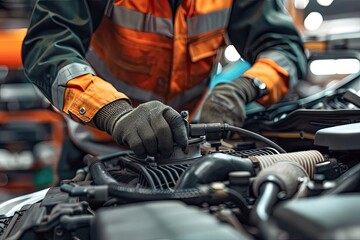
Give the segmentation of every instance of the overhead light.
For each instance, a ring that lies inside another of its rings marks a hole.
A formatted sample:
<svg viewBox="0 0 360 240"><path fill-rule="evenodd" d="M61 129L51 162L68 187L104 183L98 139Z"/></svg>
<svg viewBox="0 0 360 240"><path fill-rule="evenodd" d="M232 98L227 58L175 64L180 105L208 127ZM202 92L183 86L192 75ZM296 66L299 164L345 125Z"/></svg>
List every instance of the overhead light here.
<svg viewBox="0 0 360 240"><path fill-rule="evenodd" d="M309 0L295 0L294 3L294 7L298 9L305 9L307 6L309 2Z"/></svg>
<svg viewBox="0 0 360 240"><path fill-rule="evenodd" d="M307 17L306 17L304 21L304 25L306 29L312 31L316 30L320 27L323 22L323 18L321 14L318 12L313 12L309 13Z"/></svg>
<svg viewBox="0 0 360 240"><path fill-rule="evenodd" d="M310 63L310 70L313 74L318 75L337 75L337 74L341 75L352 74L356 73L360 71L360 62L358 59L352 58L349 58L345 59L323 59L315 60Z"/></svg>
<svg viewBox="0 0 360 240"><path fill-rule="evenodd" d="M335 59L327 59L325 60L315 60L310 63L310 70L313 74L318 75L335 75L336 73L336 68L335 70L336 65L335 63Z"/></svg>
<svg viewBox="0 0 360 240"><path fill-rule="evenodd" d="M357 59L338 59L336 60L337 68L337 74L352 74L356 73L360 71L360 61Z"/></svg>
<svg viewBox="0 0 360 240"><path fill-rule="evenodd" d="M335 0L317 0L318 4L322 6L330 6L333 2Z"/></svg>
<svg viewBox="0 0 360 240"><path fill-rule="evenodd" d="M233 45L230 45L226 47L224 54L226 59L231 62L235 62L241 59L240 55L237 51Z"/></svg>

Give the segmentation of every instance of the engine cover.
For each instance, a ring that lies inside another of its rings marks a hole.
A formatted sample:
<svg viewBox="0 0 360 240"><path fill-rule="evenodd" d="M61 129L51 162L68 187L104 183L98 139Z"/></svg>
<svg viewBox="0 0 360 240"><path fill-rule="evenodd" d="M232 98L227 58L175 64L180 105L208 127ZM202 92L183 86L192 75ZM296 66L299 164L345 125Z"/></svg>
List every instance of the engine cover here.
<svg viewBox="0 0 360 240"><path fill-rule="evenodd" d="M149 203L133 204L122 207L114 209L105 209L98 212L92 227L93 231L94 240L138 239L146 240L159 239L165 239L172 240L179 239L196 240L200 239L215 240L228 240L251 239L250 237L237 231L228 225L222 224L214 217L206 213L201 211L197 208L188 206L181 202L173 201L161 201Z"/></svg>

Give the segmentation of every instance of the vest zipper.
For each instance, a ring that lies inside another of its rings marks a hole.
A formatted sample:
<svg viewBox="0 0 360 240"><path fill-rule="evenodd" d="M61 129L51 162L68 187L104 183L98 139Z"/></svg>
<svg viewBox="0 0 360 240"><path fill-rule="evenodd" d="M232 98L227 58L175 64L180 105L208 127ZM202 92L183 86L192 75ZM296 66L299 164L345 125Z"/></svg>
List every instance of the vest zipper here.
<svg viewBox="0 0 360 240"><path fill-rule="evenodd" d="M176 13L176 11L178 7L182 2L182 0L169 0L169 2L172 12L172 18L174 24Z"/></svg>

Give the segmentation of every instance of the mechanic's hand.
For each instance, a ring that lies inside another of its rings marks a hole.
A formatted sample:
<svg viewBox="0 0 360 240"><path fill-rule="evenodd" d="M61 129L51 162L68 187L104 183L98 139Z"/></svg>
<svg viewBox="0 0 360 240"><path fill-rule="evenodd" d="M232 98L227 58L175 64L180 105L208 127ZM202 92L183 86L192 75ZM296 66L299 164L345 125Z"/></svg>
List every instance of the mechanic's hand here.
<svg viewBox="0 0 360 240"><path fill-rule="evenodd" d="M152 101L142 104L133 109L126 100L119 100L104 107L106 114L104 114L104 109L101 109L95 117L95 123L101 130L101 127L110 133L117 143L128 145L134 152L138 156L143 158L148 155L153 156L159 154L162 156L167 157L171 155L173 151L173 144L176 143L181 147L186 147L188 138L185 124L180 114L170 107L158 101ZM99 120L99 118L109 118L106 120Z"/></svg>
<svg viewBox="0 0 360 240"><path fill-rule="evenodd" d="M200 118L200 122L205 123L225 123L236 126L241 127L245 121L246 115L245 108L245 104L257 98L257 91L252 84L250 78L242 77L232 82L219 84L215 87L206 99L201 112Z"/></svg>

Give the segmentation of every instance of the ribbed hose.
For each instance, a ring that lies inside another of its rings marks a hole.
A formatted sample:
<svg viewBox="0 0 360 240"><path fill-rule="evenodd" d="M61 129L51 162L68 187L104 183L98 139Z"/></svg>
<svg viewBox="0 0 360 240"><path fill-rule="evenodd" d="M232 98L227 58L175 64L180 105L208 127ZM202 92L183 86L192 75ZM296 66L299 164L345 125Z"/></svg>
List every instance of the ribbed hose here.
<svg viewBox="0 0 360 240"><path fill-rule="evenodd" d="M234 191L228 188L223 189L220 194L215 193L214 191L206 187L182 189L170 190L165 190L137 188L130 188L121 186L118 184L108 184L108 192L110 196L115 197L124 201L128 201L132 203L137 202L151 201L168 200L179 200L184 202L190 204L201 206L205 202L216 204L222 203L225 201L230 201L234 203L240 210L244 216L248 217L250 212L247 206L246 202L241 195Z"/></svg>
<svg viewBox="0 0 360 240"><path fill-rule="evenodd" d="M311 150L309 151L305 151L290 153L277 154L273 155L260 156L256 156L248 157L254 162L258 162L261 169L261 170L273 165L276 162L282 160L287 160L294 161L300 164L305 169L308 174L310 178L312 178L315 172L315 165L318 163L324 162L325 160L322 154L319 152L315 150Z"/></svg>
<svg viewBox="0 0 360 240"><path fill-rule="evenodd" d="M202 193L199 189L195 188L187 189L179 189L174 191L168 190L147 189L141 188L130 188L121 186L118 184L112 184L114 183L108 185L109 189L108 190L110 195L118 198L122 200L125 200L133 202L146 201L169 200L181 200L190 203L195 203L204 197L204 193Z"/></svg>

